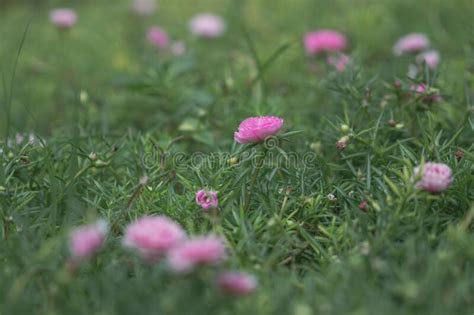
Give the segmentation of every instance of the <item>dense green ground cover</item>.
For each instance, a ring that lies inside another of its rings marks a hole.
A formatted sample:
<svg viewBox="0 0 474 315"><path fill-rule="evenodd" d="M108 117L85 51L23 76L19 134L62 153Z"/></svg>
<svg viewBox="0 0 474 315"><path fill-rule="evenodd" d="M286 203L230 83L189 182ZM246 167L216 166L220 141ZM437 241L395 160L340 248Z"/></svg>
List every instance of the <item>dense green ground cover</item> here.
<svg viewBox="0 0 474 315"><path fill-rule="evenodd" d="M438 1L385 0L375 1L206 1L162 0L158 12L151 17L137 17L130 12L128 1L100 1L73 3L79 15L78 25L69 32L59 32L47 21L50 8L65 4L58 1L0 1L0 68L3 79L1 98L0 200L2 221L0 252L0 314L453 314L474 313L474 185L473 168L474 106L474 4L470 0ZM248 297L233 300L220 294L213 284L214 267L185 276L170 275L163 264L150 267L121 247L122 228L143 214L164 214L180 222L190 235L214 231L227 239L230 259L221 267L246 270L259 277L259 291ZM348 35L354 64L342 74L307 58L301 43L304 32L319 28L335 28ZM72 227L104 217L112 224L104 251L72 273L67 270L67 235ZM443 58L437 71L423 71L413 80L406 77L410 57L394 58L392 44L400 36L413 31L426 33ZM253 147L236 144L232 136L240 121L250 116L274 114L285 118L285 127L274 142ZM452 168L455 179L448 190L436 196L414 188L413 168L424 161L444 162ZM188 34L187 21L193 14L209 10L225 17L229 29L221 39L200 41ZM155 23L165 27L172 38L186 40L188 52L181 58L156 52L145 40L145 28ZM194 201L194 193L205 186L219 191L220 203L217 220L202 211ZM422 96L409 93L413 82L427 82L431 93L441 93L443 101L428 105ZM268 153L254 184L255 165L244 156ZM17 132L35 132L34 143L14 139ZM345 135L349 137L347 148L341 152L334 144ZM25 28L26 34L13 81L14 64ZM145 174L150 179L144 186L139 181Z"/></svg>

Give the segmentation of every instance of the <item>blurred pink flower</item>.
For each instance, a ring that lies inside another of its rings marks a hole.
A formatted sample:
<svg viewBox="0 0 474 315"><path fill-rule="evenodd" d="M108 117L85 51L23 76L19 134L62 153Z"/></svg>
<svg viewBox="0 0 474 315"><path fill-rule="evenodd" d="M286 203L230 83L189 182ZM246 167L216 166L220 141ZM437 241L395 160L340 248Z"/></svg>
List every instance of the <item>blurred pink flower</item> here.
<svg viewBox="0 0 474 315"><path fill-rule="evenodd" d="M147 34L147 38L149 42L150 43L156 47L160 49L164 49L168 46L170 41L168 35L164 29L160 27L156 26L153 26L148 29Z"/></svg>
<svg viewBox="0 0 474 315"><path fill-rule="evenodd" d="M170 49L171 53L176 56L181 56L185 54L186 52L186 46L184 42L182 41L176 41L171 44Z"/></svg>
<svg viewBox="0 0 474 315"><path fill-rule="evenodd" d="M27 135L28 137L28 144L32 145L37 143L37 140L35 134L31 133L28 134L24 133L16 133L15 136L15 143L18 144L22 144L26 138ZM12 144L13 143L10 138L8 142L10 144Z"/></svg>
<svg viewBox="0 0 474 315"><path fill-rule="evenodd" d="M411 85L410 90L414 92L416 96L417 95L423 95L422 100L426 103L434 103L442 101L442 97L438 94L437 93L433 93L427 94L428 90L426 85L422 83L419 84Z"/></svg>
<svg viewBox="0 0 474 315"><path fill-rule="evenodd" d="M138 252L143 258L152 262L161 258L186 238L186 235L181 226L172 220L164 216L145 216L130 224L126 228L123 242L124 246L137 250Z"/></svg>
<svg viewBox="0 0 474 315"><path fill-rule="evenodd" d="M241 272L226 272L218 276L217 283L218 286L224 293L235 296L241 296L248 295L252 293L257 289L258 283L255 277L249 274Z"/></svg>
<svg viewBox="0 0 474 315"><path fill-rule="evenodd" d="M25 139L24 134L20 133L16 133L15 138L16 145L17 144L21 144L24 140Z"/></svg>
<svg viewBox="0 0 474 315"><path fill-rule="evenodd" d="M420 167L415 167L414 172L415 176L421 176L421 179L416 183L416 187L427 191L433 193L437 193L447 189L453 181L451 168L447 165L442 163L435 163L429 162Z"/></svg>
<svg viewBox="0 0 474 315"><path fill-rule="evenodd" d="M238 131L234 132L234 139L239 143L243 144L248 143L252 143L264 141L266 138L275 134L280 130L283 125L284 121L283 119L275 116L261 116L257 117L252 117L248 118L241 122L238 128Z"/></svg>
<svg viewBox="0 0 474 315"><path fill-rule="evenodd" d="M105 240L105 238L108 232L108 223L104 220L98 220L97 222L90 224L78 227L71 231L69 239L69 245L70 251L74 261L81 261L90 257L94 255L102 246Z"/></svg>
<svg viewBox="0 0 474 315"><path fill-rule="evenodd" d="M189 24L189 28L192 33L201 37L206 38L213 38L221 36L225 32L226 26L224 20L219 16L208 13L202 13L204 14L199 14L191 18Z"/></svg>
<svg viewBox="0 0 474 315"><path fill-rule="evenodd" d="M151 15L155 12L157 7L157 3L156 0L133 0L132 4L132 8L134 12L140 15L146 16L147 15Z"/></svg>
<svg viewBox="0 0 474 315"><path fill-rule="evenodd" d="M417 53L424 50L428 48L429 44L429 40L426 35L419 33L412 33L399 38L393 49L394 54L398 56L409 53Z"/></svg>
<svg viewBox="0 0 474 315"><path fill-rule="evenodd" d="M340 54L336 55L331 55L327 57L327 63L330 65L334 66L339 72L343 72L351 60L351 59L348 55L344 54Z"/></svg>
<svg viewBox="0 0 474 315"><path fill-rule="evenodd" d="M410 89L414 92L420 94L424 94L426 91L426 85L422 83L421 84L417 84L411 85Z"/></svg>
<svg viewBox="0 0 474 315"><path fill-rule="evenodd" d="M76 23L78 18L76 13L74 10L66 8L57 8L59 9L55 9L50 12L50 20L53 24L59 28L60 28L64 29L73 27Z"/></svg>
<svg viewBox="0 0 474 315"><path fill-rule="evenodd" d="M418 55L416 59L418 63L422 63L425 62L428 67L434 70L438 67L440 60L440 55L438 51L434 50L430 50L422 53Z"/></svg>
<svg viewBox="0 0 474 315"><path fill-rule="evenodd" d="M345 36L337 31L333 30L323 29L325 30L320 30L306 33L304 37L304 44L306 51L308 55L315 55L322 52L338 52L344 50L347 46L347 40Z"/></svg>
<svg viewBox="0 0 474 315"><path fill-rule="evenodd" d="M200 190L196 193L195 197L196 203L206 210L210 208L217 208L218 206L218 200L217 191L212 191Z"/></svg>
<svg viewBox="0 0 474 315"><path fill-rule="evenodd" d="M226 250L225 245L222 239L213 235L209 235L187 240L178 245L169 252L168 259L168 263L171 269L176 272L189 272L198 266L203 265L214 265L226 259Z"/></svg>

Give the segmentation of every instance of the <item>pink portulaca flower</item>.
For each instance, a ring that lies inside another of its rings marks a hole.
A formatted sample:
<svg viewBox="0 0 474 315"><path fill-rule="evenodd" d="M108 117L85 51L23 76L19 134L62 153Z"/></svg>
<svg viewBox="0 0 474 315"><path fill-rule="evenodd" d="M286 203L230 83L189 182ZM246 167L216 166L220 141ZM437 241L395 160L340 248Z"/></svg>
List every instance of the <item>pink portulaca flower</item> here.
<svg viewBox="0 0 474 315"><path fill-rule="evenodd" d="M60 9L55 9L50 12L50 19L51 23L52 23L59 28L63 29L72 28L76 23L78 18L76 13L74 10L66 8L58 8Z"/></svg>
<svg viewBox="0 0 474 315"><path fill-rule="evenodd" d="M437 193L447 189L449 187L453 180L451 168L447 164L429 162L425 164L421 167L415 167L414 172L415 176L421 176L421 179L416 183L416 187L427 191L433 193Z"/></svg>
<svg viewBox="0 0 474 315"><path fill-rule="evenodd" d="M399 56L404 54L413 53L417 53L427 49L429 45L429 40L426 35L419 33L413 33L404 36L400 38L396 43L393 49L395 55Z"/></svg>
<svg viewBox="0 0 474 315"><path fill-rule="evenodd" d="M133 0L132 5L132 9L136 14L145 16L148 15L152 15L155 11L157 7L157 3L156 0Z"/></svg>
<svg viewBox="0 0 474 315"><path fill-rule="evenodd" d="M97 253L102 246L104 242L108 232L108 223L104 220L98 220L97 222L90 224L78 227L71 231L69 239L69 246L73 261L77 262L82 261L93 256L96 252Z"/></svg>
<svg viewBox="0 0 474 315"><path fill-rule="evenodd" d="M225 245L222 239L213 235L205 236L187 240L183 242L169 252L168 261L169 266L173 271L181 273L189 272L201 265L213 265L223 261L226 257L226 250Z"/></svg>
<svg viewBox="0 0 474 315"><path fill-rule="evenodd" d="M147 38L150 44L160 49L164 49L167 48L170 42L167 32L162 28L157 26L153 26L148 29L147 34Z"/></svg>
<svg viewBox="0 0 474 315"><path fill-rule="evenodd" d="M197 204L201 206L203 209L207 210L211 208L217 208L218 206L218 198L217 193L218 192L214 191L198 190L200 191L196 192L195 199Z"/></svg>
<svg viewBox="0 0 474 315"><path fill-rule="evenodd" d="M327 61L328 64L334 66L339 72L343 72L346 68L346 67L350 62L351 60L349 56L345 54L341 54L337 55L334 55L328 56Z"/></svg>
<svg viewBox="0 0 474 315"><path fill-rule="evenodd" d="M422 63L425 62L428 67L433 70L437 68L439 64L440 60L440 55L438 51L432 50L425 52L418 55L416 59L418 63Z"/></svg>
<svg viewBox="0 0 474 315"><path fill-rule="evenodd" d="M236 132L234 132L234 138L237 142L242 144L249 143L254 143L264 141L268 137L276 134L280 130L283 125L284 121L283 119L275 116L261 116L259 117L252 117L248 118L241 122Z"/></svg>
<svg viewBox="0 0 474 315"><path fill-rule="evenodd" d="M218 276L217 283L218 287L222 290L223 293L228 294L234 296L243 296L248 295L252 293L257 289L258 283L255 277L249 274L240 272L226 272Z"/></svg>
<svg viewBox="0 0 474 315"><path fill-rule="evenodd" d="M224 20L219 16L207 13L202 13L204 14L199 14L190 19L189 28L192 33L198 36L205 38L215 38L221 36L225 32L226 26Z"/></svg>
<svg viewBox="0 0 474 315"><path fill-rule="evenodd" d="M336 31L332 30L319 30L317 31L309 32L305 34L304 39L304 43L305 49L308 55L315 55L322 52L339 52L343 50L347 47L347 41L346 37L342 34Z"/></svg>
<svg viewBox="0 0 474 315"><path fill-rule="evenodd" d="M173 248L185 239L186 235L181 226L169 218L162 216L145 216L127 226L123 241L124 246L135 250L145 259L151 262L158 260L168 253Z"/></svg>

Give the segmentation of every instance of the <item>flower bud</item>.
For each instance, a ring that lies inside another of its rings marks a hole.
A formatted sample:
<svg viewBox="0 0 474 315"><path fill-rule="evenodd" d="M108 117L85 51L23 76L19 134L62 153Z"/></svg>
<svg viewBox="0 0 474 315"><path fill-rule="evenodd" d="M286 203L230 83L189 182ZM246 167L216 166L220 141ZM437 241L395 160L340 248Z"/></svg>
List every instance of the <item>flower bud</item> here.
<svg viewBox="0 0 474 315"><path fill-rule="evenodd" d="M139 184L142 186L146 186L149 180L149 177L146 175L145 175L141 177L139 181Z"/></svg>
<svg viewBox="0 0 474 315"><path fill-rule="evenodd" d="M322 145L320 141L316 142L314 142L310 144L310 149L311 149L317 153L321 153L322 149Z"/></svg>
<svg viewBox="0 0 474 315"><path fill-rule="evenodd" d="M237 164L238 163L238 159L237 157L233 157L227 160L227 161L230 166L233 166Z"/></svg>
<svg viewBox="0 0 474 315"><path fill-rule="evenodd" d="M364 201L361 201L358 207L359 209L364 211L367 210L368 203L367 200L362 200Z"/></svg>
<svg viewBox="0 0 474 315"><path fill-rule="evenodd" d="M340 128L340 130L344 133L348 133L350 131L350 127L346 124L342 124Z"/></svg>
<svg viewBox="0 0 474 315"><path fill-rule="evenodd" d="M82 90L81 90L79 95L79 99L82 104L86 103L88 100L88 93L86 91Z"/></svg>
<svg viewBox="0 0 474 315"><path fill-rule="evenodd" d="M94 164L94 166L100 168L100 167L104 167L109 165L109 162L107 162L100 160L96 160Z"/></svg>
<svg viewBox="0 0 474 315"><path fill-rule="evenodd" d="M336 148L341 151L345 150L348 144L349 138L348 136L342 136L336 143Z"/></svg>
<svg viewBox="0 0 474 315"><path fill-rule="evenodd" d="M97 159L97 154L95 152L91 152L88 157L90 157L88 158L92 161L96 161Z"/></svg>

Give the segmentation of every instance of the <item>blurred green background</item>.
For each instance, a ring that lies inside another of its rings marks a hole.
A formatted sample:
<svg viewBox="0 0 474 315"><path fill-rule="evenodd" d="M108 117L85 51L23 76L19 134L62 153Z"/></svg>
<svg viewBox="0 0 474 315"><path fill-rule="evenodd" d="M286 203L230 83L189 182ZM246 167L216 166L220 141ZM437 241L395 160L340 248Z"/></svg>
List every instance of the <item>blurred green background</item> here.
<svg viewBox="0 0 474 315"><path fill-rule="evenodd" d="M130 0L110 0L79 1L1 0L0 5L0 68L5 82L1 100L5 104L14 63L24 30L30 22L14 82L10 132L33 131L46 136L79 120L84 127L102 132L157 128L173 130L182 123L192 123L204 115L212 120L215 115L255 114L255 111L284 113L299 123L312 122L334 111L338 100L328 96L323 75L311 73L302 45L303 34L307 31L320 28L334 28L346 34L350 40L350 52L366 75L384 79L392 79L394 73L401 77L406 76L407 60L393 57L391 50L394 42L399 36L412 32L422 32L428 34L434 48L440 51L442 60L438 82L443 85L445 94L455 94L454 87L460 88L466 79L464 71L472 53L474 6L473 0L372 0L291 0L235 0L203 1L161 0L155 14L149 17L136 16L130 9ZM228 31L223 37L212 41L198 41L188 34L187 24L190 17L199 12L210 12L224 16L228 24ZM177 58L158 53L146 43L145 30L151 25L159 25L165 28L173 39L186 41L188 52L185 57ZM290 45L271 66L267 73L265 99L256 98L250 83L256 72L256 66L243 30L247 30L260 59L264 60L284 44ZM57 7L72 7L79 13L78 24L68 32L58 31L48 20L49 11ZM152 93L143 93L143 86L136 83L145 80Z"/></svg>

